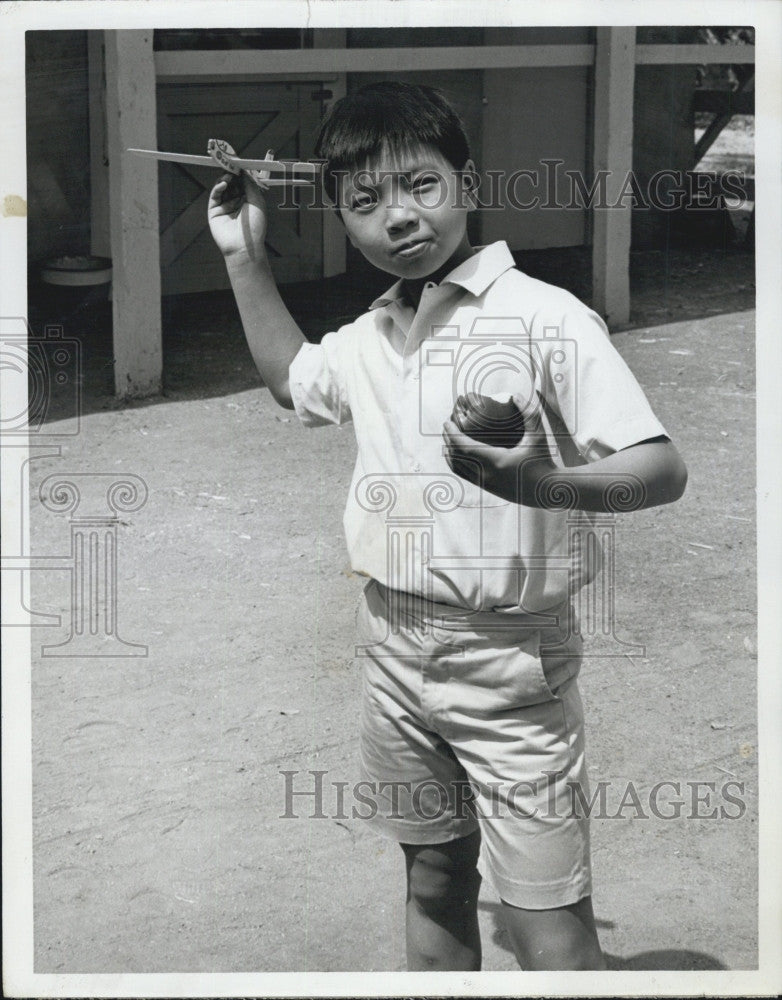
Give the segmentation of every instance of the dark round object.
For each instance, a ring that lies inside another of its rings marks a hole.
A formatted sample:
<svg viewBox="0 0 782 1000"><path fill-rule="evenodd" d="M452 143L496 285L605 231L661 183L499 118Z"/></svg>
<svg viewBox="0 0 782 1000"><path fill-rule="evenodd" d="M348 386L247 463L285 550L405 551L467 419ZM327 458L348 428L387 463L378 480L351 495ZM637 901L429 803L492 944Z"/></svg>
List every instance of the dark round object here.
<svg viewBox="0 0 782 1000"><path fill-rule="evenodd" d="M468 392L467 396L458 397L452 416L453 420L462 431L478 442L496 447L514 448L523 438L524 423L522 414L511 400L500 402L490 397Z"/></svg>

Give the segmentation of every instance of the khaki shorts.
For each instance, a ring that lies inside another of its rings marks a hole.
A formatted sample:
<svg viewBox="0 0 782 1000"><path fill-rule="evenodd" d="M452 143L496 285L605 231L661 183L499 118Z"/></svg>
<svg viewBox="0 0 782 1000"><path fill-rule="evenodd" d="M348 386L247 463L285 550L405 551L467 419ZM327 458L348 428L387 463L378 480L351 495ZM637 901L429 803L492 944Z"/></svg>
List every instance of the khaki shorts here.
<svg viewBox="0 0 782 1000"><path fill-rule="evenodd" d="M584 750L582 706L576 679L581 664L581 636L570 628L567 605L553 611L543 628L534 617L490 612L471 613L452 607L424 603L371 582L365 589L357 615L358 636L357 659L364 666L360 750L364 796L374 804L364 815L378 830L405 844L437 844L482 831L482 867L505 902L528 909L546 909L570 904L591 893L588 815L577 804L589 798Z"/></svg>

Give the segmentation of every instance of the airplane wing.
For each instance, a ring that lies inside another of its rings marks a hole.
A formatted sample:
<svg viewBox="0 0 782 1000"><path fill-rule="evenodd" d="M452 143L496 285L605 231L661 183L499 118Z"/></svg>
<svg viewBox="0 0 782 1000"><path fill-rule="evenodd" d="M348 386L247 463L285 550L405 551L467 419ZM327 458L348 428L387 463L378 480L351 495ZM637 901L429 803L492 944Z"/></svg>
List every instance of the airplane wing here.
<svg viewBox="0 0 782 1000"><path fill-rule="evenodd" d="M317 164L304 161L284 160L250 159L241 158L232 154L224 153L226 159L235 167L245 170L262 170L274 173L281 173L285 174L298 173L314 177L319 171L321 167ZM170 152L132 148L129 152L145 157L162 161L206 166L224 169L212 156Z"/></svg>
<svg viewBox="0 0 782 1000"><path fill-rule="evenodd" d="M211 156L206 155L184 154L179 153L140 149L132 148L127 151L148 158L164 161L215 167L219 166Z"/></svg>

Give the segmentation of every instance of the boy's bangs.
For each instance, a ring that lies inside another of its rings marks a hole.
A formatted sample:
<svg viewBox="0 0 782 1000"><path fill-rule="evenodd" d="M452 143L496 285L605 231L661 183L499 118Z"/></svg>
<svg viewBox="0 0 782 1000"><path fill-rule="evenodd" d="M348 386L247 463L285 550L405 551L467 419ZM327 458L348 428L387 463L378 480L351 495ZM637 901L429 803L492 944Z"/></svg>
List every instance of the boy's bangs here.
<svg viewBox="0 0 782 1000"><path fill-rule="evenodd" d="M362 171L375 172L382 170L406 170L410 161L420 154L425 147L433 148L440 152L439 147L442 143L442 137L438 135L430 137L420 132L411 130L408 123L404 123L404 127L387 129L382 126L364 130L351 137L352 141L344 145L335 156L329 159L329 170L337 175L348 176ZM441 153L444 159L449 159Z"/></svg>
<svg viewBox="0 0 782 1000"><path fill-rule="evenodd" d="M395 143L385 137L379 148L374 149L365 155L359 157L346 167L348 174L365 171L371 174L386 170L405 172L411 170L411 164L428 153L430 160L433 146L417 139L412 142L400 143ZM439 154L444 163L448 163L443 156Z"/></svg>
<svg viewBox="0 0 782 1000"><path fill-rule="evenodd" d="M322 127L315 152L328 163L323 177L329 196L336 202L338 178L362 170L378 169L382 160L387 169L389 161L402 165L403 159L425 147L435 148L452 167L461 170L469 157L469 148L462 124L441 94L433 89L399 84L383 84L369 86L341 100Z"/></svg>

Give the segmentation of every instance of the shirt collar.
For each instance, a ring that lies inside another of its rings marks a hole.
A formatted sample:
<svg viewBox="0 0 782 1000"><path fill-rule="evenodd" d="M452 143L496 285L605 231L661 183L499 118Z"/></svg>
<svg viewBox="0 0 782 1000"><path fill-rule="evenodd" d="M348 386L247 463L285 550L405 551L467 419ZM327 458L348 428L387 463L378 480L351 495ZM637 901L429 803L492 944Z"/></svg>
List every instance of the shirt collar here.
<svg viewBox="0 0 782 1000"><path fill-rule="evenodd" d="M459 285L474 296L479 296L502 274L516 265L505 240L477 248L476 252L460 264L442 280L441 284L451 283ZM403 280L399 279L394 285L369 305L370 311L404 299Z"/></svg>

